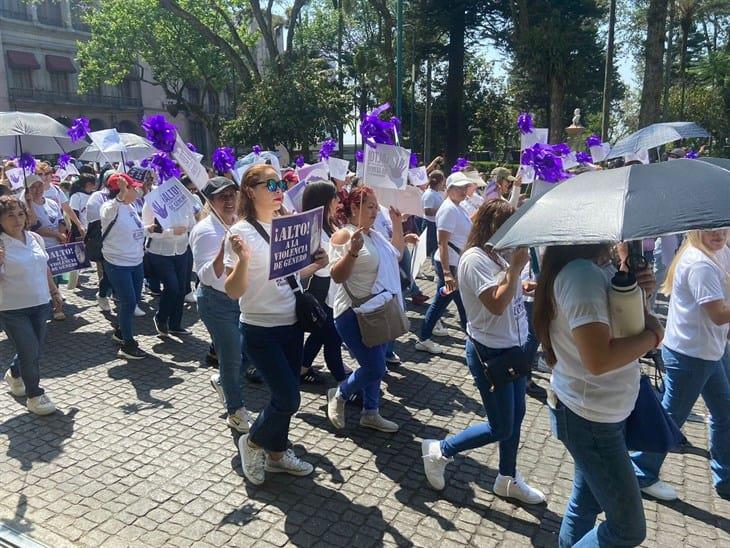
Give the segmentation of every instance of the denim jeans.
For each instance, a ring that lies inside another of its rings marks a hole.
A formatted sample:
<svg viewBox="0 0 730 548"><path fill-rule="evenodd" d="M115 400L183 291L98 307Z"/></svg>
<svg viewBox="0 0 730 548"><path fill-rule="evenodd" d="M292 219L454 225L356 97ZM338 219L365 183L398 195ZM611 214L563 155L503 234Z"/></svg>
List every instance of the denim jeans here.
<svg viewBox="0 0 730 548"><path fill-rule="evenodd" d="M441 448L444 456L451 457L466 450L480 447L495 442L499 442L499 474L515 477L517 453L519 445L521 426L525 413L526 378L521 378L514 382L495 388L494 392L490 391L492 385L485 374L477 353L477 346L483 360L502 353L505 349L495 349L467 340L466 345L466 361L476 386L480 392L487 416L488 422L472 425L461 432L442 441Z"/></svg>
<svg viewBox="0 0 730 548"><path fill-rule="evenodd" d="M160 281L153 269L150 263L149 254L145 253L143 261L144 273L144 279L147 286L150 290L157 293L161 293Z"/></svg>
<svg viewBox="0 0 730 548"><path fill-rule="evenodd" d="M0 323L3 327L8 338L15 348L16 353L13 358L10 367L11 375L15 378L21 377L26 387L26 394L28 398L40 396L45 392L39 385L40 379L40 361L47 330L47 322L50 317L51 311L50 302L37 306L14 310L0 311Z"/></svg>
<svg viewBox="0 0 730 548"><path fill-rule="evenodd" d="M109 280L105 267L106 261L102 261L101 266L101 274L99 280L98 297L109 297L112 289Z"/></svg>
<svg viewBox="0 0 730 548"><path fill-rule="evenodd" d="M300 404L299 382L302 359L303 332L297 324L288 326L262 327L243 323L241 327L245 351L271 392L270 402L259 414L249 433L249 439L255 444L271 452L281 452L286 451L291 418L299 408Z"/></svg>
<svg viewBox="0 0 730 548"><path fill-rule="evenodd" d="M379 409L380 397L380 384L386 370L385 358L387 345L383 344L373 347L366 347L363 343L355 312L350 308L334 320L338 333L358 362L359 366L345 381L341 383L339 388L341 396L346 400L358 392L363 392L363 410L374 412Z"/></svg>
<svg viewBox="0 0 730 548"><path fill-rule="evenodd" d="M336 329L333 317L333 310L325 304L321 305L327 314L327 321L325 326L310 333L306 340L303 350L303 368L310 368L319 351L324 347L324 355L325 363L335 379L340 382L346 378L342 356L342 341L339 334Z"/></svg>
<svg viewBox="0 0 730 548"><path fill-rule="evenodd" d="M433 221L425 220L426 226L426 253L429 258L433 258L434 254L438 250L437 231L436 223Z"/></svg>
<svg viewBox="0 0 730 548"><path fill-rule="evenodd" d="M105 271L115 295L118 299L117 311L118 317L118 325L121 331L123 340L127 342L134 340L133 329L133 320L135 307L141 298L142 285L143 279L143 268L142 263L135 266L118 266L105 261L104 263Z"/></svg>
<svg viewBox="0 0 730 548"><path fill-rule="evenodd" d="M534 331L533 318L534 301L523 300L528 322L528 333L527 340L525 344L525 351L527 355L528 362L532 365L535 361L540 343Z"/></svg>
<svg viewBox="0 0 730 548"><path fill-rule="evenodd" d="M614 423L600 423L586 420L571 411L559 401L555 410L551 408L551 428L554 434L565 446L573 458L575 467L572 492L565 511L559 535L559 548L580 547L637 546L645 539L646 525L640 489L628 453L625 440L625 421ZM605 512L605 521L595 527L596 518L601 512Z"/></svg>
<svg viewBox="0 0 730 548"><path fill-rule="evenodd" d="M421 327L421 332L418 338L422 341L430 339L434 326L441 317L451 301L455 301L459 315L460 323L462 330L466 331L466 315L460 295L458 290L442 296L439 289L445 286L444 275L442 265L437 260L434 264L438 280L436 293L433 300L428 309ZM450 267L452 275L456 276L456 267Z"/></svg>
<svg viewBox="0 0 730 548"><path fill-rule="evenodd" d="M240 309L238 301L231 299L225 294L211 287L200 284L197 291L197 306L201 318L212 338L219 364L220 384L224 393L228 412L232 414L244 405L243 393L247 361L243 348L242 333L239 326Z"/></svg>
<svg viewBox="0 0 730 548"><path fill-rule="evenodd" d="M189 291L189 287L185 285L188 278L189 260L186 254L166 256L151 253L147 253L152 271L159 280L163 287L159 302L159 309L156 316L158 323L162 326L167 326L171 329L180 329L183 312L185 294Z"/></svg>
<svg viewBox="0 0 730 548"><path fill-rule="evenodd" d="M717 361L709 361L691 357L674 351L666 347L661 350L665 368L665 392L661 404L681 429L699 396L701 395L710 413L710 465L714 485L719 494L730 495L730 385L722 359ZM660 468L667 454L635 452L632 457L639 484L643 487L651 485L658 481Z"/></svg>

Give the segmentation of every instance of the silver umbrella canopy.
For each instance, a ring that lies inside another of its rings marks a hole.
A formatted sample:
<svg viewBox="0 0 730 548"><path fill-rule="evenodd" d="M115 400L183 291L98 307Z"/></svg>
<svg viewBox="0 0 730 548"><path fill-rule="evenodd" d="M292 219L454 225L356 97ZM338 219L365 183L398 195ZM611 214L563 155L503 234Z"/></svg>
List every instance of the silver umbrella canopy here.
<svg viewBox="0 0 730 548"><path fill-rule="evenodd" d="M715 165L724 169L730 170L730 158L701 157L700 156L697 160Z"/></svg>
<svg viewBox="0 0 730 548"><path fill-rule="evenodd" d="M60 154L73 151L84 147L88 144L86 140L80 140L74 143L67 134L68 128L59 122L44 114L14 111L16 112L0 112L0 155L7 156L19 156L24 153L36 155L49 155Z"/></svg>
<svg viewBox="0 0 730 548"><path fill-rule="evenodd" d="M490 240L490 244L499 249L529 246L606 243L636 240L692 230L730 227L730 171L705 162L681 159L673 161L647 165L636 165L602 171L586 172L557 185L535 200L527 203L503 224Z"/></svg>
<svg viewBox="0 0 730 548"><path fill-rule="evenodd" d="M156 150L148 140L138 135L131 133L119 133L122 142L127 150L123 154L119 151L100 151L99 147L94 143L87 147L85 151L80 155L79 159L85 161L103 163L107 161L114 162L142 160L155 154Z"/></svg>
<svg viewBox="0 0 730 548"><path fill-rule="evenodd" d="M606 159L609 159L637 153L655 148L682 139L708 137L709 133L705 129L693 122L665 122L650 125L616 142Z"/></svg>

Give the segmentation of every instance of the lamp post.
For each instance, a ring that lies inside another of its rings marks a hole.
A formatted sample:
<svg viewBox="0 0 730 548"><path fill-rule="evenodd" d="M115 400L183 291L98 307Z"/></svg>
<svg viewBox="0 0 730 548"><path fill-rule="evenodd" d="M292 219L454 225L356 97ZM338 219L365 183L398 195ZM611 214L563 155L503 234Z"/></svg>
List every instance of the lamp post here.
<svg viewBox="0 0 730 548"><path fill-rule="evenodd" d="M396 47L396 116L402 119L402 98L403 68L403 0L397 0L397 24Z"/></svg>

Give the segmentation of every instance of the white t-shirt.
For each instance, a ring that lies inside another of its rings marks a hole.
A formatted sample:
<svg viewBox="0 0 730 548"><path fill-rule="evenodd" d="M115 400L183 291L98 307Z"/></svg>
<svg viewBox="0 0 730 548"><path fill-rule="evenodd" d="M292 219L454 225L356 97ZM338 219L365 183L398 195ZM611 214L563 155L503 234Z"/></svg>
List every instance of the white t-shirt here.
<svg viewBox="0 0 730 548"><path fill-rule="evenodd" d="M248 286L246 291L239 301L241 313L240 319L242 323L263 327L272 327L292 325L297 322L296 313L296 301L294 293L285 279L273 280L268 280L270 267L270 257L269 244L261 237L253 226L246 221L239 221L230 229L231 235L240 235L250 248L250 257L248 265ZM230 243L227 239L225 246L224 265L229 268L234 268L239 259L233 251ZM259 223L270 236L271 233L271 223Z"/></svg>
<svg viewBox="0 0 730 548"><path fill-rule="evenodd" d="M724 353L730 326L726 324L719 326L714 323L701 306L712 301L730 301L730 250L726 247L717 253L714 261L701 251L693 247L688 247L682 256L676 268L669 306L664 344L670 349L691 357L712 361L720 360Z"/></svg>
<svg viewBox="0 0 730 548"><path fill-rule="evenodd" d="M380 258L377 249L370 236L363 233L363 246L360 250L352 268L351 275L346 281L348 289L356 299L362 299L370 296L377 277ZM333 318L338 317L352 306L352 301L344 288L344 284L338 284L333 307ZM332 265L337 262L350 251L351 239L345 245L330 244L329 258ZM355 227L348 224L345 228L351 234L355 232Z"/></svg>
<svg viewBox="0 0 730 548"><path fill-rule="evenodd" d="M435 218L438 231L445 231L450 233L449 241L463 252L465 246L472 226L472 223L464 210L450 199L446 199L440 207ZM459 261L459 255L450 245L448 248L450 266L457 266ZM440 254L437 250L435 254L435 260L440 262Z"/></svg>
<svg viewBox="0 0 730 548"><path fill-rule="evenodd" d="M132 205L124 204L115 199L106 202L101 208L101 224L102 234L116 217L113 227L109 231L102 245L102 255L107 262L117 266L136 266L142 263L144 252L144 229L141 219Z"/></svg>
<svg viewBox="0 0 730 548"><path fill-rule="evenodd" d="M478 297L487 290L500 284L506 275L507 262L502 267L496 263L480 248L470 248L462 255L458 268L459 289L467 316L467 332L473 339L490 348L500 349L525 345L529 329L523 299L521 284L518 284L515 296L503 314L498 316L490 312Z"/></svg>
<svg viewBox="0 0 730 548"><path fill-rule="evenodd" d="M4 263L0 268L0 310L4 311L21 309L41 305L50 301L50 295L47 278L47 264L48 258L42 236L29 231L25 231L25 244L4 233L0 233L0 243L5 249L5 258Z"/></svg>
<svg viewBox="0 0 730 548"><path fill-rule="evenodd" d="M610 326L608 299L608 290L614 271L607 268L603 269L589 260L577 259L565 266L556 277L553 288L556 310L555 318L550 323L550 338L557 360L551 379L551 388L566 407L586 420L602 423L615 423L626 419L634 408L639 389L640 369L638 361L633 361L623 367L601 375L593 375L583 366L579 352L573 340L572 329L591 323L602 323Z"/></svg>
<svg viewBox="0 0 730 548"><path fill-rule="evenodd" d="M51 184L48 190L44 191L44 197L48 199L52 200L60 206L70 201L69 199L63 191L57 185Z"/></svg>
<svg viewBox="0 0 730 548"><path fill-rule="evenodd" d="M87 204L89 200L90 195L83 192L75 192L70 198L69 202L70 206L73 210L78 212L78 216L81 223L84 227L88 227L87 208Z"/></svg>
<svg viewBox="0 0 730 548"><path fill-rule="evenodd" d="M221 292L225 293L226 272L224 267L220 277L216 276L213 264L221 248L222 243L226 235L225 229L212 213L200 221L195 225L190 233L190 246L192 251L194 264L193 268L202 284L213 288Z"/></svg>
<svg viewBox="0 0 730 548"><path fill-rule="evenodd" d="M441 205L444 201L444 197L442 193L429 187L423 194L421 198L424 209L431 209L438 210ZM424 218L429 221L435 222L435 215L425 215Z"/></svg>
<svg viewBox="0 0 730 548"><path fill-rule="evenodd" d="M54 230L58 230L59 224L63 222L63 215L60 207L57 202L44 197L44 203L41 205L32 202L32 206L40 224L40 228L49 228ZM53 237L43 236L45 247L51 247L60 245L59 240Z"/></svg>
<svg viewBox="0 0 730 548"><path fill-rule="evenodd" d="M101 189L103 190L96 191L91 194L86 204L86 213L88 224L100 220L100 210L102 205L109 200L109 195L107 189Z"/></svg>

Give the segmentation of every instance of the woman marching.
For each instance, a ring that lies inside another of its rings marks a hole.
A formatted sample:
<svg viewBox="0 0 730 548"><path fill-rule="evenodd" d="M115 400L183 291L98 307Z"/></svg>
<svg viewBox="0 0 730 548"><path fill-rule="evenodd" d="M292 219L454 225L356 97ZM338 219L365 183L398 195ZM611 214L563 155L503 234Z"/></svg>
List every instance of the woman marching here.
<svg viewBox="0 0 730 548"><path fill-rule="evenodd" d="M27 396L26 406L30 412L39 415L47 415L55 412L55 405L40 386L40 360L51 310L50 302L60 308L61 298L47 264L48 259L43 238L29 230L27 207L23 201L13 196L2 196L0 200L0 323L3 327L16 352L11 364L4 377L12 394L17 397ZM37 187L42 188L40 180Z"/></svg>
<svg viewBox="0 0 730 548"><path fill-rule="evenodd" d="M543 493L527 484L517 470L517 456L521 426L525 413L526 378L522 377L511 383L495 387L485 372L483 363L502 354L515 347L521 347L524 353L528 337L528 324L522 295L521 272L529 260L527 249L519 249L514 252L509 262L484 245L515 210L507 201L491 201L481 205L473 217L474 223L459 264L458 277L467 318L466 361L475 383L480 392L489 422L471 426L460 433L443 440L423 440L422 447L425 474L431 486L440 491L445 486L444 473L445 467L457 453L499 442L499 472L494 484L494 494L530 504L540 504L546 499Z"/></svg>
<svg viewBox="0 0 730 548"><path fill-rule="evenodd" d="M665 390L662 405L680 428L687 419L697 399L701 394L710 414L710 464L715 489L722 498L730 498L730 384L723 362L730 326L730 250L727 246L729 230L690 231L668 270L662 293L671 296L662 355L665 369ZM666 454L638 452L631 456L643 492L661 500L673 500L678 497L672 486L659 480L659 473Z"/></svg>
<svg viewBox="0 0 730 548"><path fill-rule="evenodd" d="M269 265L271 225L272 219L282 211L283 194L287 186L272 166L259 163L250 168L243 178L238 208L239 221L231 229L231 235L226 245L224 262L227 274L224 286L228 297L239 300L244 348L271 392L271 400L251 426L248 434L240 437L238 444L244 474L251 483L258 485L264 482L266 472L306 476L313 471L312 465L299 459L287 445L291 418L300 406L299 377L302 360L303 331L297 322L295 293L286 279L269 280ZM315 256L315 262L309 269L308 274L325 267L328 256L320 250Z"/></svg>
<svg viewBox="0 0 730 548"><path fill-rule="evenodd" d="M380 210L374 192L370 187L359 186L346 195L342 203L342 208L347 224L333 235L330 241L331 275L333 281L339 284L334 302L334 319L338 333L358 362L360 367L336 388L328 390L327 416L334 427L340 429L345 427L345 402L355 394L363 391L363 409L359 425L385 432L397 432L399 425L380 416L380 384L386 370L386 344L369 347L364 344L352 300L364 300L381 293L389 293L398 303L402 302L398 261L405 244L402 229L402 217L399 211L391 207L389 213L393 227L393 235L390 242L372 227Z"/></svg>

